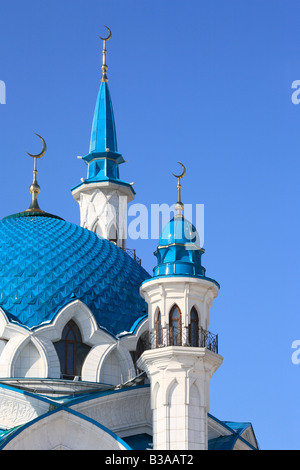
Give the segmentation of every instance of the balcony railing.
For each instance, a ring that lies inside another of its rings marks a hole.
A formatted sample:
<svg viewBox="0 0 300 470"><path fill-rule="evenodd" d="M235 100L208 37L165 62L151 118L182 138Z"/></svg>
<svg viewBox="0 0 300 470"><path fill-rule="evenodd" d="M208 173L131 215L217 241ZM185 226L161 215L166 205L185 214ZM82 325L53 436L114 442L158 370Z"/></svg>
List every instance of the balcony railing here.
<svg viewBox="0 0 300 470"><path fill-rule="evenodd" d="M131 256L140 266L141 264L141 260L136 254L136 250L134 249L126 248L125 250L127 254Z"/></svg>
<svg viewBox="0 0 300 470"><path fill-rule="evenodd" d="M210 332L201 328L191 333L189 328L183 328L181 332L174 332L170 327L166 327L149 332L149 337L147 342L146 349L152 349L164 347L169 346L174 346L197 347L206 348L213 352L218 354L218 335Z"/></svg>

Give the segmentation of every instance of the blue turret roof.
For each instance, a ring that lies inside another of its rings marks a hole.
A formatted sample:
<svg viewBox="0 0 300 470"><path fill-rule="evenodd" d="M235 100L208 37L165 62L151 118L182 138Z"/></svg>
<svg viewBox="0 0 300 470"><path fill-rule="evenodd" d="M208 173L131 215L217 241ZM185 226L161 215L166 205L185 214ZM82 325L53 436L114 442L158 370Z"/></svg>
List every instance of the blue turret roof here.
<svg viewBox="0 0 300 470"><path fill-rule="evenodd" d="M180 210L162 230L157 249L154 253L157 259L157 263L153 270L153 278L172 276L176 276L199 277L213 282L220 288L219 284L213 279L206 277L206 270L202 263L202 256L205 251L201 246L199 235L194 225L183 216ZM150 279L143 281L147 283Z"/></svg>
<svg viewBox="0 0 300 470"><path fill-rule="evenodd" d="M177 214L164 228L160 237L158 247L155 253L157 260L157 265L154 269L154 276L171 275L201 276L205 276L205 269L201 263L201 257L204 251L200 246L199 236L195 227L182 215Z"/></svg>

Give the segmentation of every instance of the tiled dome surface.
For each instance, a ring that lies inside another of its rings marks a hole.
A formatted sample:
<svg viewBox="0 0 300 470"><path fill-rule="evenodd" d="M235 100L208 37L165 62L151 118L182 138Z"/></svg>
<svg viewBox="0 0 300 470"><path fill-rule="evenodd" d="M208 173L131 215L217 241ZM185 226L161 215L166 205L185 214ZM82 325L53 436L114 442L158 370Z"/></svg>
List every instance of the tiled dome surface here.
<svg viewBox="0 0 300 470"><path fill-rule="evenodd" d="M20 217L13 216L0 221L0 305L10 320L18 322L30 328L36 327L46 322L51 322L62 307L77 298L86 304L92 311L99 325L115 335L125 331L129 331L135 321L144 314L147 306L139 294L139 286L149 275L141 266L122 250L110 242L83 228L55 217L41 216Z"/></svg>

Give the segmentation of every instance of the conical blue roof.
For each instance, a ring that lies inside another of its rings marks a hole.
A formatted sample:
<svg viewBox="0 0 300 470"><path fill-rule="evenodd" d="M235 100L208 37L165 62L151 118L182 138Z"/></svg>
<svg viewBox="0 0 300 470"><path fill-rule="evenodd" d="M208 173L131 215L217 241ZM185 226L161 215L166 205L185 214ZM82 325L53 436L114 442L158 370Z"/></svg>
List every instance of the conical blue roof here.
<svg viewBox="0 0 300 470"><path fill-rule="evenodd" d="M139 293L139 286L149 275L140 265L121 249L109 241L98 237L95 233L76 225L49 215L29 215L25 216L14 215L0 221L0 306L5 312L9 320L18 322L31 329L52 320L61 308L77 298L87 305L94 315L99 326L116 335L124 331L129 331L136 320L145 315L147 306Z"/></svg>
<svg viewBox="0 0 300 470"><path fill-rule="evenodd" d="M108 148L110 152L117 152L117 143L116 130L113 109L109 88L107 82L101 82L99 91L96 103L93 121L90 144L90 153L95 152L99 153L107 151Z"/></svg>
<svg viewBox="0 0 300 470"><path fill-rule="evenodd" d="M72 191L79 187L86 184L102 182L112 182L129 188L134 196L135 192L132 185L120 179L119 170L119 165L125 162L122 155L117 150L117 143L116 130L112 102L107 82L101 82L97 98L92 125L89 153L81 158L88 164L87 178L81 183L72 188Z"/></svg>

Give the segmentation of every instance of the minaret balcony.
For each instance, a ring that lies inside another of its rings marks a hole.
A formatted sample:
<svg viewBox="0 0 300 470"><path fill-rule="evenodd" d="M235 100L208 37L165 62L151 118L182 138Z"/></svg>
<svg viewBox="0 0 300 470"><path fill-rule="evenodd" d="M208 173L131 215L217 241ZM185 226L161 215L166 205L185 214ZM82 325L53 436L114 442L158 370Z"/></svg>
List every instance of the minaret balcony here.
<svg viewBox="0 0 300 470"><path fill-rule="evenodd" d="M168 325L166 327L158 328L149 332L149 341L147 349L152 349L172 346L193 347L206 348L214 353L218 354L218 334L214 334L209 331L199 327L198 331L194 331L189 327L182 328L182 330L176 330Z"/></svg>

